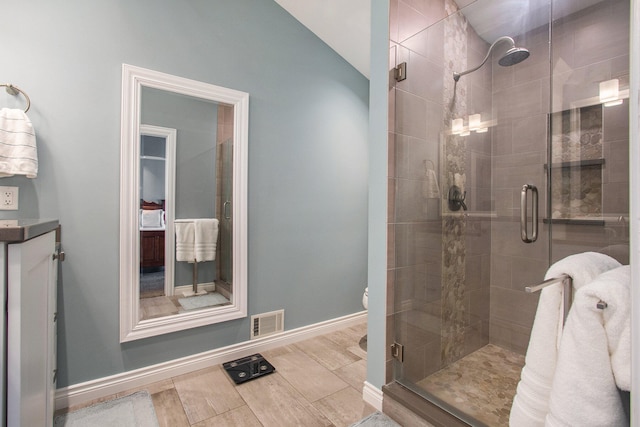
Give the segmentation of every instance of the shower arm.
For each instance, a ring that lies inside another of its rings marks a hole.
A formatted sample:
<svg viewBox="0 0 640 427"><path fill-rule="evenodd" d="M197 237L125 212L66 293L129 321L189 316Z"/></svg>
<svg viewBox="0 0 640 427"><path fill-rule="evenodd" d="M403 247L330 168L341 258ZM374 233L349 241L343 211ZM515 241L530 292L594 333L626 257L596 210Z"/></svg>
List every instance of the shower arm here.
<svg viewBox="0 0 640 427"><path fill-rule="evenodd" d="M464 71L460 73L454 72L453 75L453 79L457 82L460 78L462 76L476 71L484 65L488 59L494 47L499 43L503 41L509 41L512 48L515 47L515 41L511 37L507 36L502 36L495 41L490 47L486 55L483 60L479 65L474 68Z"/></svg>

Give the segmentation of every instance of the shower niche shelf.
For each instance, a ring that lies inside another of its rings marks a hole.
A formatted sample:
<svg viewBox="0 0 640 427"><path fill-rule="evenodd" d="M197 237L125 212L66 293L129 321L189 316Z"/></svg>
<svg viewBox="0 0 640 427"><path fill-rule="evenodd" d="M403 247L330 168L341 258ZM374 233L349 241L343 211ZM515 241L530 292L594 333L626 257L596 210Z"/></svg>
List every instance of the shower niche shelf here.
<svg viewBox="0 0 640 427"><path fill-rule="evenodd" d="M579 225L604 226L605 224L604 219L598 218L591 219L579 218L544 218L543 223L547 224L551 223L552 224L558 224Z"/></svg>
<svg viewBox="0 0 640 427"><path fill-rule="evenodd" d="M605 161L604 157L598 159L594 159L573 161L561 162L551 164L551 169L562 168L574 168L595 166L599 166L604 165ZM548 164L545 164L544 167L546 169L548 168Z"/></svg>

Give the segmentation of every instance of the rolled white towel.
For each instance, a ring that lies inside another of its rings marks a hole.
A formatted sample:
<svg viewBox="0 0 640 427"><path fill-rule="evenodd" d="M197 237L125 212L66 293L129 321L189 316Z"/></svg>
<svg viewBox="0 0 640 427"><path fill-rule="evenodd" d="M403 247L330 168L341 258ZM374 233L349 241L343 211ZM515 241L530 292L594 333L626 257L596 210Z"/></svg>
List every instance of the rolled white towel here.
<svg viewBox="0 0 640 427"><path fill-rule="evenodd" d="M562 284L558 283L544 288L541 292L520 381L518 385L510 416L510 427L526 427L543 426L545 417L548 412L548 402L557 361L558 343L563 332L562 328L563 314L563 289ZM553 264L546 273L545 279L554 278L566 274L572 277L573 290L578 289L590 282L602 273L620 266L619 262L603 253L587 252L569 256Z"/></svg>
<svg viewBox="0 0 640 427"><path fill-rule="evenodd" d="M546 417L546 426L553 427L559 426L566 427L573 426L590 427L613 426L628 426L629 424L618 389L630 390L630 362L631 353L630 344L630 266L623 266L602 274L589 284L578 290L562 338L549 403L549 412ZM601 300L607 303L607 309L597 309L597 303Z"/></svg>

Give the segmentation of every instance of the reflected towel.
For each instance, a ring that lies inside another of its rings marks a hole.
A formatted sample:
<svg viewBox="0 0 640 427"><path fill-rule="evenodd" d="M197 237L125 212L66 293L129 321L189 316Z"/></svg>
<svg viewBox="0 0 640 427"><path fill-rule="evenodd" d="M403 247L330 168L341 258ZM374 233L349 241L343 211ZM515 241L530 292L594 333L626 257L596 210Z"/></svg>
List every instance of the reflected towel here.
<svg viewBox="0 0 640 427"><path fill-rule="evenodd" d="M426 179L423 183L423 196L426 198L439 198L440 196L439 186L436 173L434 169L428 169L426 172Z"/></svg>
<svg viewBox="0 0 640 427"><path fill-rule="evenodd" d="M195 224L191 221L187 221L185 222L175 222L176 238L176 260L181 261L194 262L195 258Z"/></svg>
<svg viewBox="0 0 640 427"><path fill-rule="evenodd" d="M140 223L142 229L149 228L164 228L164 223L163 219L164 215L164 211L159 209L157 210L140 210L141 214Z"/></svg>
<svg viewBox="0 0 640 427"><path fill-rule="evenodd" d="M549 404L549 412L546 417L546 426L582 426L586 427L613 426L629 426L629 421L625 413L618 389L629 390L631 373L630 364L631 349L630 320L630 266L623 266L602 274L589 284L578 290L564 330L558 355L558 361L551 390ZM598 309L596 305L601 300L607 303L607 309Z"/></svg>
<svg viewBox="0 0 640 427"><path fill-rule="evenodd" d="M561 282L542 289L540 296L523 369L514 399L510 416L510 426L517 427L543 426L548 409L550 392L556 365L559 339L562 334L563 302L563 288ZM587 252L581 254L571 255L557 262L550 267L545 275L545 279L554 278L566 273L573 278L573 289L577 290L590 282L602 273L622 265L614 259L606 255L593 252Z"/></svg>
<svg viewBox="0 0 640 427"><path fill-rule="evenodd" d="M218 220L214 218L215 219L195 219L195 258L197 262L210 261L215 260L217 242L218 232Z"/></svg>
<svg viewBox="0 0 640 427"><path fill-rule="evenodd" d="M0 111L0 177L6 177L16 175L25 175L29 178L37 178L38 163L35 132L31 122L23 110L17 109L2 108Z"/></svg>

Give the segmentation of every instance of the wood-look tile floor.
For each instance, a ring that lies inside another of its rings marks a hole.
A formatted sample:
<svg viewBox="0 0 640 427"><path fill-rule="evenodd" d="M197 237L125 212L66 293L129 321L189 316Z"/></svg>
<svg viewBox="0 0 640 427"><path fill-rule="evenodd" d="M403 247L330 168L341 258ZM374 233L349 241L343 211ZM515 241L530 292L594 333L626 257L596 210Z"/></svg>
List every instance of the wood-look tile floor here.
<svg viewBox="0 0 640 427"><path fill-rule="evenodd" d="M172 427L193 426L200 427L215 426L264 427L310 426L339 427L348 426L376 411L362 400L362 390L366 375L366 352L358 345L366 333L366 322L354 326L260 353L276 368L276 372L239 385L235 384L220 365L183 375L98 400L104 401L127 395L140 390L147 390L151 395L160 426ZM62 412L73 411L97 403L94 401L68 408Z"/></svg>

